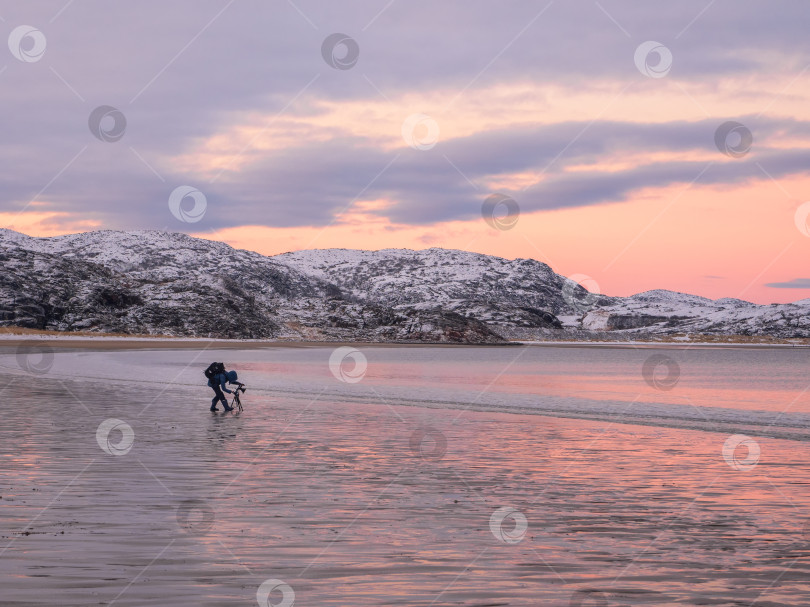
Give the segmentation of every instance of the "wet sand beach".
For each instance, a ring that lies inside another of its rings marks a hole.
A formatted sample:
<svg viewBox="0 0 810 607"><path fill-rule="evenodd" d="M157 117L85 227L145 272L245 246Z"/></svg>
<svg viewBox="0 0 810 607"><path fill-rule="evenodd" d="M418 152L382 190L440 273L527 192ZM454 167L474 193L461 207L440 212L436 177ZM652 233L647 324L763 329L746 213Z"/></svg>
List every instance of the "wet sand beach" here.
<svg viewBox="0 0 810 607"><path fill-rule="evenodd" d="M126 381L24 375L12 372L4 395L14 412L5 417L0 442L0 583L3 605L256 605L343 605L806 605L810 596L809 449L806 442L755 437L757 458L744 448L723 456L728 434L621 423L403 405L369 397L335 400L325 389L308 396L247 390L241 415L208 412L209 389L136 377Z"/></svg>

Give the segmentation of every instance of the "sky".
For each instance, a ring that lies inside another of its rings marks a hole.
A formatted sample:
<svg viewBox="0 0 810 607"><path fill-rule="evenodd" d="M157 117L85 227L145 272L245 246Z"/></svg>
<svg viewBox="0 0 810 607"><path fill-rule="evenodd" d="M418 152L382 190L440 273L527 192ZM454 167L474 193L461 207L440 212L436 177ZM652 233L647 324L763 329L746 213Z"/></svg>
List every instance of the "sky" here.
<svg viewBox="0 0 810 607"><path fill-rule="evenodd" d="M509 2L393 0L332 2L303 0L0 1L0 30L9 43L0 53L0 225L39 237L101 229L179 231L267 254L310 248L454 248L513 258L534 258L606 295L626 295L658 288L765 303L796 301L810 296L810 39L806 36L807 3L716 0L641 3L628 0Z"/></svg>

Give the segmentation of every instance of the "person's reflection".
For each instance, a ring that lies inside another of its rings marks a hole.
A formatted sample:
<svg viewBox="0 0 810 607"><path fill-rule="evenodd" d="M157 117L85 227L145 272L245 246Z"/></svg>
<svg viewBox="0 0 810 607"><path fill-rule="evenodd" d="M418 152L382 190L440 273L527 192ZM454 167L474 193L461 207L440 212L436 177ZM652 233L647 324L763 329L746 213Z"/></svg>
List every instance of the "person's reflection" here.
<svg viewBox="0 0 810 607"><path fill-rule="evenodd" d="M208 436L212 445L219 449L223 448L240 433L243 425L241 418L241 412L235 411L222 415L211 415L208 430Z"/></svg>

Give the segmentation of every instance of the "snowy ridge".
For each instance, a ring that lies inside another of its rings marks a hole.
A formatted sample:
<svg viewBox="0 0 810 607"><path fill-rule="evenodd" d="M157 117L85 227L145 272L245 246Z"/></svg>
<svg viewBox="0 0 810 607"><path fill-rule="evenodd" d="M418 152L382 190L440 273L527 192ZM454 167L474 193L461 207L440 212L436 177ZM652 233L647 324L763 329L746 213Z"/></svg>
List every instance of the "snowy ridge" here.
<svg viewBox="0 0 810 607"><path fill-rule="evenodd" d="M681 303L687 305L703 305L712 301L705 297L661 289L642 292L631 296L625 299L627 300L637 302L655 303L664 304L674 304Z"/></svg>
<svg viewBox="0 0 810 607"><path fill-rule="evenodd" d="M234 249L228 245L178 234L151 231L137 232L98 231L51 238L33 238L6 230L0 233L0 252L6 271L0 278L0 324L66 331L93 331L252 339L350 340L491 343L504 341L481 322L432 308L424 311L404 310L397 312L379 302L344 298L339 287L258 253Z"/></svg>
<svg viewBox="0 0 810 607"><path fill-rule="evenodd" d="M153 231L100 231L49 238L33 238L5 229L0 230L0 251L6 271L0 278L0 324L71 331L78 330L213 337L266 338L331 340L496 342L502 339L577 339L612 335L617 339L676 334L767 335L785 338L810 336L809 298L793 304L759 305L733 298L710 299L666 290L654 290L623 298L591 295L581 288L571 292L571 283L543 263L529 259L510 260L471 252L433 248L424 250L388 249L377 251L338 249L298 251L270 257L182 234Z"/></svg>
<svg viewBox="0 0 810 607"><path fill-rule="evenodd" d="M354 298L374 300L396 308L423 309L438 306L465 316L471 316L496 326L520 326L528 328L548 328L560 325L555 315L573 312L572 308L562 295L565 279L553 272L549 266L535 260L522 259L512 260L464 251L433 248L419 251L407 249L387 249L376 251L338 249L301 251L278 255L274 258L305 273L333 282L346 294Z"/></svg>

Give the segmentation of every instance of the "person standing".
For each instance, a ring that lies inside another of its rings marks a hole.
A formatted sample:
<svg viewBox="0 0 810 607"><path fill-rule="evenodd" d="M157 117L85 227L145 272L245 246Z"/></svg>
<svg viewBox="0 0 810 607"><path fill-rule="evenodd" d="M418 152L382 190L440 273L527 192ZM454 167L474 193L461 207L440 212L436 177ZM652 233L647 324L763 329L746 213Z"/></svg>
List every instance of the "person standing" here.
<svg viewBox="0 0 810 607"><path fill-rule="evenodd" d="M227 400L223 392L230 394L234 393L227 388L228 374L226 373L224 363L218 363L214 362L206 369L205 374L208 379L208 386L214 390L215 395L211 402L210 411L214 412L218 411L217 406L217 402L222 402L225 412L234 410L228 404Z"/></svg>

